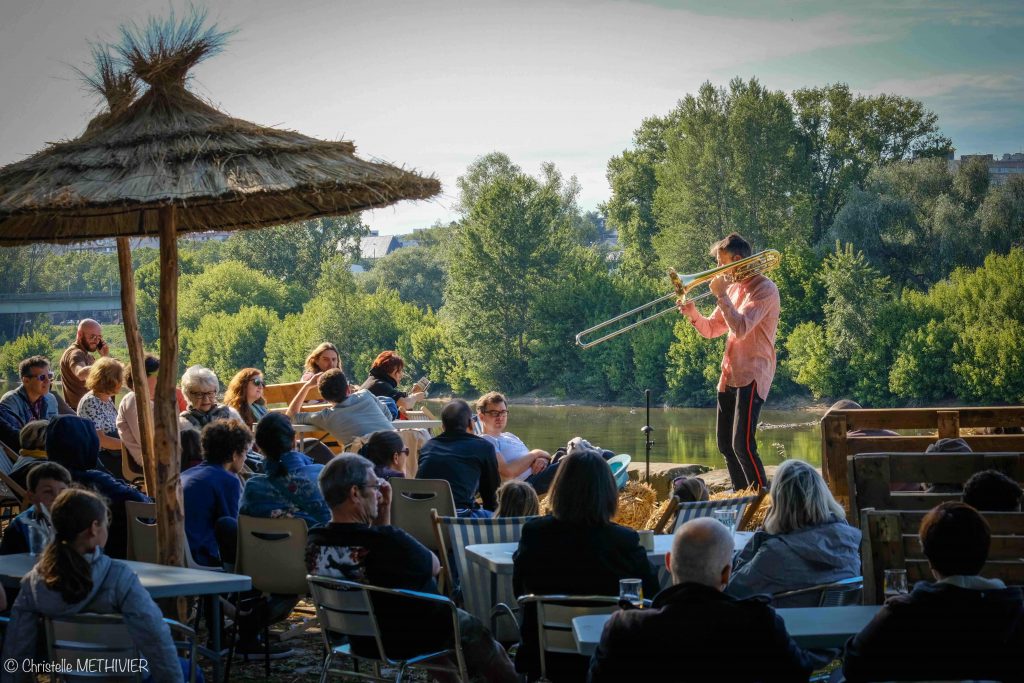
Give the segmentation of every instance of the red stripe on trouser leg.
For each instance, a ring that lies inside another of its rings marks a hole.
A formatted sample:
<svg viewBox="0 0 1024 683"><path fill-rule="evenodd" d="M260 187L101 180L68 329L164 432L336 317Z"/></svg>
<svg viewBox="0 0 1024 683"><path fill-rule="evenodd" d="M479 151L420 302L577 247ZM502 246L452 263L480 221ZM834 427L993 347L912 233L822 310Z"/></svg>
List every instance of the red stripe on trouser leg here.
<svg viewBox="0 0 1024 683"><path fill-rule="evenodd" d="M758 468L752 451L750 447L750 441L752 432L754 428L752 424L752 411L754 398L756 391L756 381L751 386L751 390L750 399L748 407L748 416L746 426L746 450L760 488L764 488L764 483L761 477L760 468Z"/></svg>

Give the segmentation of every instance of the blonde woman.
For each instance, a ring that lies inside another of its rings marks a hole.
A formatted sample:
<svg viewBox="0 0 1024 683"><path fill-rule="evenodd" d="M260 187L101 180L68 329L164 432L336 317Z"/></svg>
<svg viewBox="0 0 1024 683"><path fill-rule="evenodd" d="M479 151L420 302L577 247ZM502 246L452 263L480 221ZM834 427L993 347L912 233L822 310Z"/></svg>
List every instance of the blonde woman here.
<svg viewBox="0 0 1024 683"><path fill-rule="evenodd" d="M94 423L99 437L101 448L110 451L120 451L122 443L118 435L117 426L117 410L113 400L121 388L124 378L124 367L118 360L108 357L100 357L90 368L85 384L87 392L79 401L77 412L80 417L90 420Z"/></svg>
<svg viewBox="0 0 1024 683"><path fill-rule="evenodd" d="M739 599L759 594L772 594L814 586L860 575L860 548L861 532L847 523L844 510L835 500L821 476L811 465L799 460L786 460L777 470L771 485L772 507L766 518L763 530L757 532L736 559L733 573L725 592ZM818 596L811 596L807 600L816 600Z"/></svg>

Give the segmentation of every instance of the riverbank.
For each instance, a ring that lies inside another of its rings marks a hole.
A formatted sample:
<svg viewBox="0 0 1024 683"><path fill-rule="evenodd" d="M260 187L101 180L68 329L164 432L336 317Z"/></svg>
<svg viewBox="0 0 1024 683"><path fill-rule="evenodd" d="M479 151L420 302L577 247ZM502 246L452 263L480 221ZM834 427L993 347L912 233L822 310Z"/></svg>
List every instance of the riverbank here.
<svg viewBox="0 0 1024 683"><path fill-rule="evenodd" d="M529 393L519 396L506 395L508 405L515 405L545 407L635 408L643 408L643 398L641 394L635 402L616 402L589 400L582 398L568 398ZM833 404L831 400L815 400L809 396L791 396L780 398L771 397L765 408L771 410L800 411L822 415ZM661 410L681 407L666 403L652 404L652 410ZM463 397L446 395L448 396L431 396L431 400L444 401ZM713 402L698 408L713 409L715 405Z"/></svg>

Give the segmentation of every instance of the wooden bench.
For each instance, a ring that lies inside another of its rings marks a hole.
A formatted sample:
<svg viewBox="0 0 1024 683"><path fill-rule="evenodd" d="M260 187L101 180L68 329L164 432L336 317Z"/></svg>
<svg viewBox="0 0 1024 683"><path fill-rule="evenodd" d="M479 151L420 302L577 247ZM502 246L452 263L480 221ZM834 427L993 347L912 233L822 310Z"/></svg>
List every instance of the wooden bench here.
<svg viewBox="0 0 1024 683"><path fill-rule="evenodd" d="M964 484L974 473L989 469L998 470L1017 482L1024 482L1024 453L879 453L854 455L848 458L848 478L852 485L849 501L851 523L859 524L861 511L870 508L881 510L911 510L926 511L946 500L959 500L961 496L957 493L896 492L891 490L894 484L923 483Z"/></svg>
<svg viewBox="0 0 1024 683"><path fill-rule="evenodd" d="M1024 406L975 408L852 409L831 411L821 421L822 474L836 497L848 498L849 492L847 458L851 455L866 453L922 452L939 438L963 438L975 452L1024 452L1024 434L994 435L961 434L964 428L978 429L993 427L1024 427ZM854 436L847 433L861 430L911 430L933 432L926 435L871 436Z"/></svg>
<svg viewBox="0 0 1024 683"><path fill-rule="evenodd" d="M884 569L906 569L910 586L917 581L935 581L919 542L918 529L927 511L863 510L861 519L863 532L862 551L864 586L863 595L864 605L881 604L884 600ZM988 560L981 573L983 577L1000 579L1008 585L1024 585L1024 512L985 512L984 516L991 528L992 538Z"/></svg>

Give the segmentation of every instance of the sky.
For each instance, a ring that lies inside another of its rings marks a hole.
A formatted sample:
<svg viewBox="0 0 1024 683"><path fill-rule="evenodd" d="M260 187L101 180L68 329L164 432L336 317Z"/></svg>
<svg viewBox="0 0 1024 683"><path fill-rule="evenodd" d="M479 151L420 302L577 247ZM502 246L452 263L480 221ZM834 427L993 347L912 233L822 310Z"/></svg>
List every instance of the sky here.
<svg viewBox="0 0 1024 683"><path fill-rule="evenodd" d="M549 0L213 0L199 5L220 28L236 30L224 51L193 69L192 90L232 116L325 139L354 141L360 157L384 160L441 179L441 196L364 213L364 223L385 235L456 219L457 179L476 158L493 151L504 152L525 171L538 175L543 162L553 162L565 177L576 176L581 187L579 206L590 211L608 199L607 160L631 146L633 132L646 117L664 114L705 81L724 86L733 77L757 77L766 87L784 91L841 82L864 94L892 93L920 99L932 111L960 154L1024 152L1024 1L824 0L673 1ZM101 105L83 86L73 67L90 68L90 42L116 42L119 25L187 11L189 5L173 0L0 0L0 166L23 159L50 142L77 137Z"/></svg>

